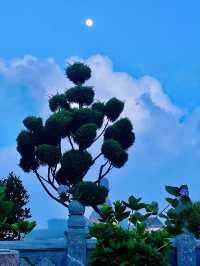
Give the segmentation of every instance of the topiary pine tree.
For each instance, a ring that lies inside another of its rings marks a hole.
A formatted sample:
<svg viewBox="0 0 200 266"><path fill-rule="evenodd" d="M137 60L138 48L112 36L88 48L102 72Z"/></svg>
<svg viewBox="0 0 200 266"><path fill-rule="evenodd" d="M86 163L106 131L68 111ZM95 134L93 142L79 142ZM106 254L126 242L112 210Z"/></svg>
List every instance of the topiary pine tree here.
<svg viewBox="0 0 200 266"><path fill-rule="evenodd" d="M25 118L23 122L26 129L22 131L17 138L17 149L21 156L20 167L26 172L34 172L37 178L49 196L66 207L72 199L77 199L86 206L92 206L98 211L96 206L105 202L108 192L106 188L101 185L101 180L110 172L112 168L120 168L127 162L128 158L127 150L135 142L135 137L132 125L128 118L119 118L124 108L124 103L118 99L113 97L107 102L94 101L95 94L93 88L84 84L91 76L91 70L87 65L78 62L68 66L66 70L66 76L75 85L62 94L56 94L49 99L49 107L52 113L44 123L41 118L32 116ZM89 170L101 156L104 161L99 170L97 178L92 182L84 181ZM89 152L89 148L101 138L103 138L103 143L99 154L94 156ZM47 166L47 175L43 177L39 171L40 166ZM67 146L64 142L68 142Z"/></svg>

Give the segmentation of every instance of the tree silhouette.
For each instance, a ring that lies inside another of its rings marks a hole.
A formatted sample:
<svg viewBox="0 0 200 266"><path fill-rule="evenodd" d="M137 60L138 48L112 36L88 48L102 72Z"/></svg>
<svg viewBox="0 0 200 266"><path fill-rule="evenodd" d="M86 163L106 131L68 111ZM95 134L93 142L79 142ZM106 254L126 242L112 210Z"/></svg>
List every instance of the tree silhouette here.
<svg viewBox="0 0 200 266"><path fill-rule="evenodd" d="M24 119L23 123L26 128L17 136L17 149L21 156L20 167L26 172L33 171L41 184L49 196L66 207L72 199L77 199L86 206L92 206L98 211L97 205L104 203L108 193L107 189L101 185L101 180L110 172L112 168L120 168L125 164L128 159L127 149L135 142L135 137L132 125L128 118L119 118L124 108L124 103L114 97L105 103L98 101L94 101L95 94L93 88L84 84L91 76L91 70L87 65L77 62L67 67L66 72L66 77L75 85L62 94L56 94L49 99L49 107L52 113L44 124L40 117L36 117L30 116ZM96 178L93 182L85 181L85 178L88 172L98 159L103 160ZM92 156L90 149L93 144L100 141L101 137L103 141L100 151L96 156ZM39 168L44 166L48 169L45 176L39 172Z"/></svg>

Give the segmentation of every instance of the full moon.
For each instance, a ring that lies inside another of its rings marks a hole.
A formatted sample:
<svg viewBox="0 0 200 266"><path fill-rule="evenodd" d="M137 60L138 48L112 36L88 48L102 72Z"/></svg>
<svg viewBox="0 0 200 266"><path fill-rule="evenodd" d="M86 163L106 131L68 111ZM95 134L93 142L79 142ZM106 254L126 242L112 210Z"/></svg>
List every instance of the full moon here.
<svg viewBox="0 0 200 266"><path fill-rule="evenodd" d="M89 18L85 20L85 25L88 27L92 27L94 23L94 21L90 18Z"/></svg>

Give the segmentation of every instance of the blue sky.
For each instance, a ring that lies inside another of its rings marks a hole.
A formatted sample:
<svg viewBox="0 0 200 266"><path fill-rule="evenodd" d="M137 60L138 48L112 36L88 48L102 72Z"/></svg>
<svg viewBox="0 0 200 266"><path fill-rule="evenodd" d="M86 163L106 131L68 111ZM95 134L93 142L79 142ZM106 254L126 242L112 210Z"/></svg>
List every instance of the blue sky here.
<svg viewBox="0 0 200 266"><path fill-rule="evenodd" d="M2 117L0 124L1 137L0 144L1 172L2 176L13 170L21 175L31 195L31 207L33 211L33 217L39 221L39 226L44 226L46 220L50 217L65 217L67 212L58 206L45 196L33 176L24 175L17 166L17 154L15 150L15 139L22 126L21 122L25 116L33 114L47 116L47 110L45 102L48 95L66 86L63 77L63 72L66 60L72 57L80 57L93 66L94 77L91 81L97 88L98 98L115 95L125 100L129 106L125 113L131 117L135 127L137 140L135 145L130 152L130 160L122 170L116 170L110 175L111 185L111 199L125 198L132 193L142 197L146 200L158 200L162 206L164 195L164 185L188 183L193 197L200 200L199 185L200 129L199 125L200 115L200 37L199 33L200 23L200 4L198 0L186 1L136 0L104 0L100 1L88 0L65 0L53 1L25 0L15 1L7 0L0 3L0 30L1 34L0 49L0 110ZM84 20L89 17L94 19L94 28L85 27ZM105 71L105 75L98 77L100 71Z"/></svg>

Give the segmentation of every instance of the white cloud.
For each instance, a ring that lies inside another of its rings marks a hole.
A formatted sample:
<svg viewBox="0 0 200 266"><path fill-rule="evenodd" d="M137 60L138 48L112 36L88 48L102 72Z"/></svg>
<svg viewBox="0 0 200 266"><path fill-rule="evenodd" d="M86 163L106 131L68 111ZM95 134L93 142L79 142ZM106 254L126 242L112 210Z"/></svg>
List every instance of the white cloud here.
<svg viewBox="0 0 200 266"><path fill-rule="evenodd" d="M132 118L136 131L138 132L147 128L151 120L151 115L147 106L145 106L143 98L146 95L151 100L152 104L164 111L178 117L183 113L178 107L173 104L165 93L159 81L152 77L146 76L136 79L128 74L127 73L115 72L112 67L112 63L109 58L99 55L94 55L87 59L86 63L90 65L92 69L92 77L88 83L95 87L96 95L96 99L106 100L113 96L117 97L125 102L125 113ZM14 59L10 61L0 60L0 75L4 77L10 83L27 88L35 101L40 101L42 107L41 114L47 114L48 110L47 98L58 91L63 91L72 84L65 78L63 69L51 58L43 59L39 59L30 55L27 55L19 59ZM82 60L77 58L70 58L69 61Z"/></svg>
<svg viewBox="0 0 200 266"><path fill-rule="evenodd" d="M180 118L187 113L174 104L167 95L158 80L150 76L144 76L137 79L127 73L114 71L111 60L105 56L99 55L94 55L85 60L78 58L71 58L67 61L75 61L79 60L84 61L92 67L92 78L87 82L95 87L96 96L96 100L107 100L111 97L117 97L125 102L125 110L123 114L131 118L138 139L145 135L147 136L152 135L157 136L151 140L155 142L154 146L166 152L177 142L179 143L179 149L173 149L174 153L187 145L187 146L198 141L197 134L198 115L196 115L197 111L193 114L187 115L184 122L180 123ZM60 92L71 86L71 83L65 78L64 71L52 58L41 59L28 55L22 58L10 60L11 61L0 60L0 75L11 84L17 84L18 87L22 86L24 90L28 90L33 97L33 101L41 103L38 112L43 116L47 116L49 112L48 109L48 97L58 91Z"/></svg>

